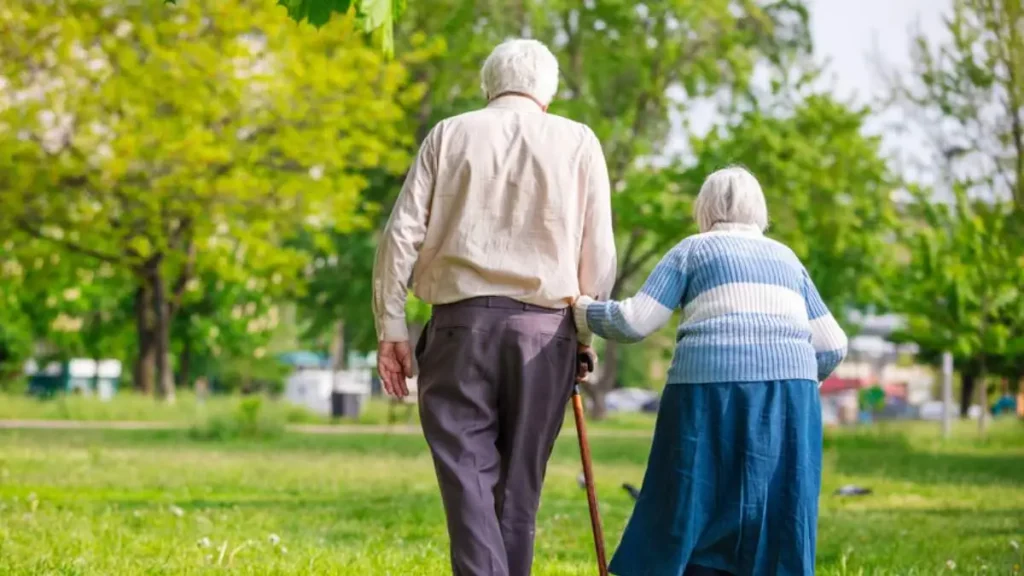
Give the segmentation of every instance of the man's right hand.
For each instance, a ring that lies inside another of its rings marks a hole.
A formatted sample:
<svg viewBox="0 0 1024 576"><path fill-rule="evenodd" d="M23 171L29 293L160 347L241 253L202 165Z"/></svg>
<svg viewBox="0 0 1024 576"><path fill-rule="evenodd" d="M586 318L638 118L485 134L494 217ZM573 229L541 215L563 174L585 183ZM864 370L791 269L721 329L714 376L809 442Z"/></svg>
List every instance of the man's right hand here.
<svg viewBox="0 0 1024 576"><path fill-rule="evenodd" d="M581 383L587 381L589 375L592 371L592 367L596 369L597 361L597 356L595 351L590 346L579 344L577 351L577 357L578 361L577 365L576 382ZM589 364L585 359L589 358Z"/></svg>
<svg viewBox="0 0 1024 576"><path fill-rule="evenodd" d="M384 388L387 394L393 397L401 399L409 395L406 379L413 376L413 354L409 342L383 342L379 343L377 359L377 368Z"/></svg>

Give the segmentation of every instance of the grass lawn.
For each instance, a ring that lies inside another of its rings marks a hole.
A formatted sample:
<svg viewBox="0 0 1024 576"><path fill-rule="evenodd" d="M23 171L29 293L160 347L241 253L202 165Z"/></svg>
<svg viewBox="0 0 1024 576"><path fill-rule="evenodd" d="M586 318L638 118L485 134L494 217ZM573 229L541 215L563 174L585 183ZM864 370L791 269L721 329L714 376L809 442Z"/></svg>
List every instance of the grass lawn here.
<svg viewBox="0 0 1024 576"><path fill-rule="evenodd" d="M100 575L228 573L249 574L444 575L447 566L444 521L428 455L420 437L371 434L328 436L288 434L264 441L198 442L185 431L33 431L0 431L0 574L51 574ZM985 442L977 442L971 428L958 429L958 439L942 445L934 436L934 426L828 433L819 541L819 575L1019 574L1024 542L1024 426L1015 421L999 422ZM578 455L571 434L560 441L552 461L538 525L536 575L594 574L585 494L577 487ZM641 481L649 440L630 436L594 438L593 449L607 535L613 546L633 505L619 484ZM829 494L846 482L872 487L874 496L842 500Z"/></svg>
<svg viewBox="0 0 1024 576"><path fill-rule="evenodd" d="M174 404L167 404L146 396L128 392L117 394L112 401L104 402L92 397L60 395L53 399L41 400L22 394L0 394L0 420L49 420L95 422L123 421L174 424L187 426L211 416L234 414L244 400L241 396L215 395L200 403L192 392L180 391ZM375 398L365 405L358 420L333 420L281 401L263 400L261 411L264 416L280 423L297 424L351 424L384 425L388 423L390 406L387 400ZM615 414L599 425L603 428L644 432L652 428L651 416L646 414ZM415 407L399 406L395 411L396 423L418 425L418 419Z"/></svg>

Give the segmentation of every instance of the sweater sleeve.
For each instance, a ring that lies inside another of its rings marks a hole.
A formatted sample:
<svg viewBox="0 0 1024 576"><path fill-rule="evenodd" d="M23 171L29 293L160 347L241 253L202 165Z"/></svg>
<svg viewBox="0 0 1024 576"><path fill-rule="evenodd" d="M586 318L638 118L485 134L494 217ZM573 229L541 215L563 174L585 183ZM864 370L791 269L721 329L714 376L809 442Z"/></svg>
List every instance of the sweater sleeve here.
<svg viewBox="0 0 1024 576"><path fill-rule="evenodd" d="M825 304L806 270L803 270L803 289L811 332L811 342L815 351L818 369L818 382L825 380L838 366L846 356L848 347L847 336L832 315Z"/></svg>
<svg viewBox="0 0 1024 576"><path fill-rule="evenodd" d="M578 330L583 334L593 333L606 339L624 342L637 342L664 326L671 318L673 311L679 306L686 288L686 268L691 242L684 240L667 254L654 269L639 292L626 300L598 302L586 297L579 298L574 307L574 314Z"/></svg>

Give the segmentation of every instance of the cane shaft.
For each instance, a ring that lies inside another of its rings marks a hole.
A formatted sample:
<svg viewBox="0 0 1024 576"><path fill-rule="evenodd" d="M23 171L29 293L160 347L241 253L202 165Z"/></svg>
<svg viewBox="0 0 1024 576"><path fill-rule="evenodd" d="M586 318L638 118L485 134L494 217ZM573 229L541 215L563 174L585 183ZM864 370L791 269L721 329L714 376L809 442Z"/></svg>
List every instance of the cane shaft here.
<svg viewBox="0 0 1024 576"><path fill-rule="evenodd" d="M582 399L577 387L572 396L572 401L574 412L582 463L596 553L599 566L599 576L607 576L607 564L604 539L594 481L591 456L586 431Z"/></svg>

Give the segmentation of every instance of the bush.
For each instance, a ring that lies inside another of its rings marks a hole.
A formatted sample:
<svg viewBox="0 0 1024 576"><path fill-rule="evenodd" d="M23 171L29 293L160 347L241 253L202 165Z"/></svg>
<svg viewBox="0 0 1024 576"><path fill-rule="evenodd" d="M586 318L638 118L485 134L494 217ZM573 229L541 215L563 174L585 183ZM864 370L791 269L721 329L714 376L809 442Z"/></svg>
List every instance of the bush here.
<svg viewBox="0 0 1024 576"><path fill-rule="evenodd" d="M250 357L228 357L220 360L209 372L210 379L213 390L224 393L262 393L272 395L279 395L283 390L288 376L292 369L274 357L265 357L258 359Z"/></svg>
<svg viewBox="0 0 1024 576"><path fill-rule="evenodd" d="M200 440L223 441L241 439L267 439L281 436L285 430L285 423L282 418L268 413L264 409L264 398L260 396L250 396L242 399L234 410L227 412L221 412L212 414L193 425L190 431L192 437Z"/></svg>

